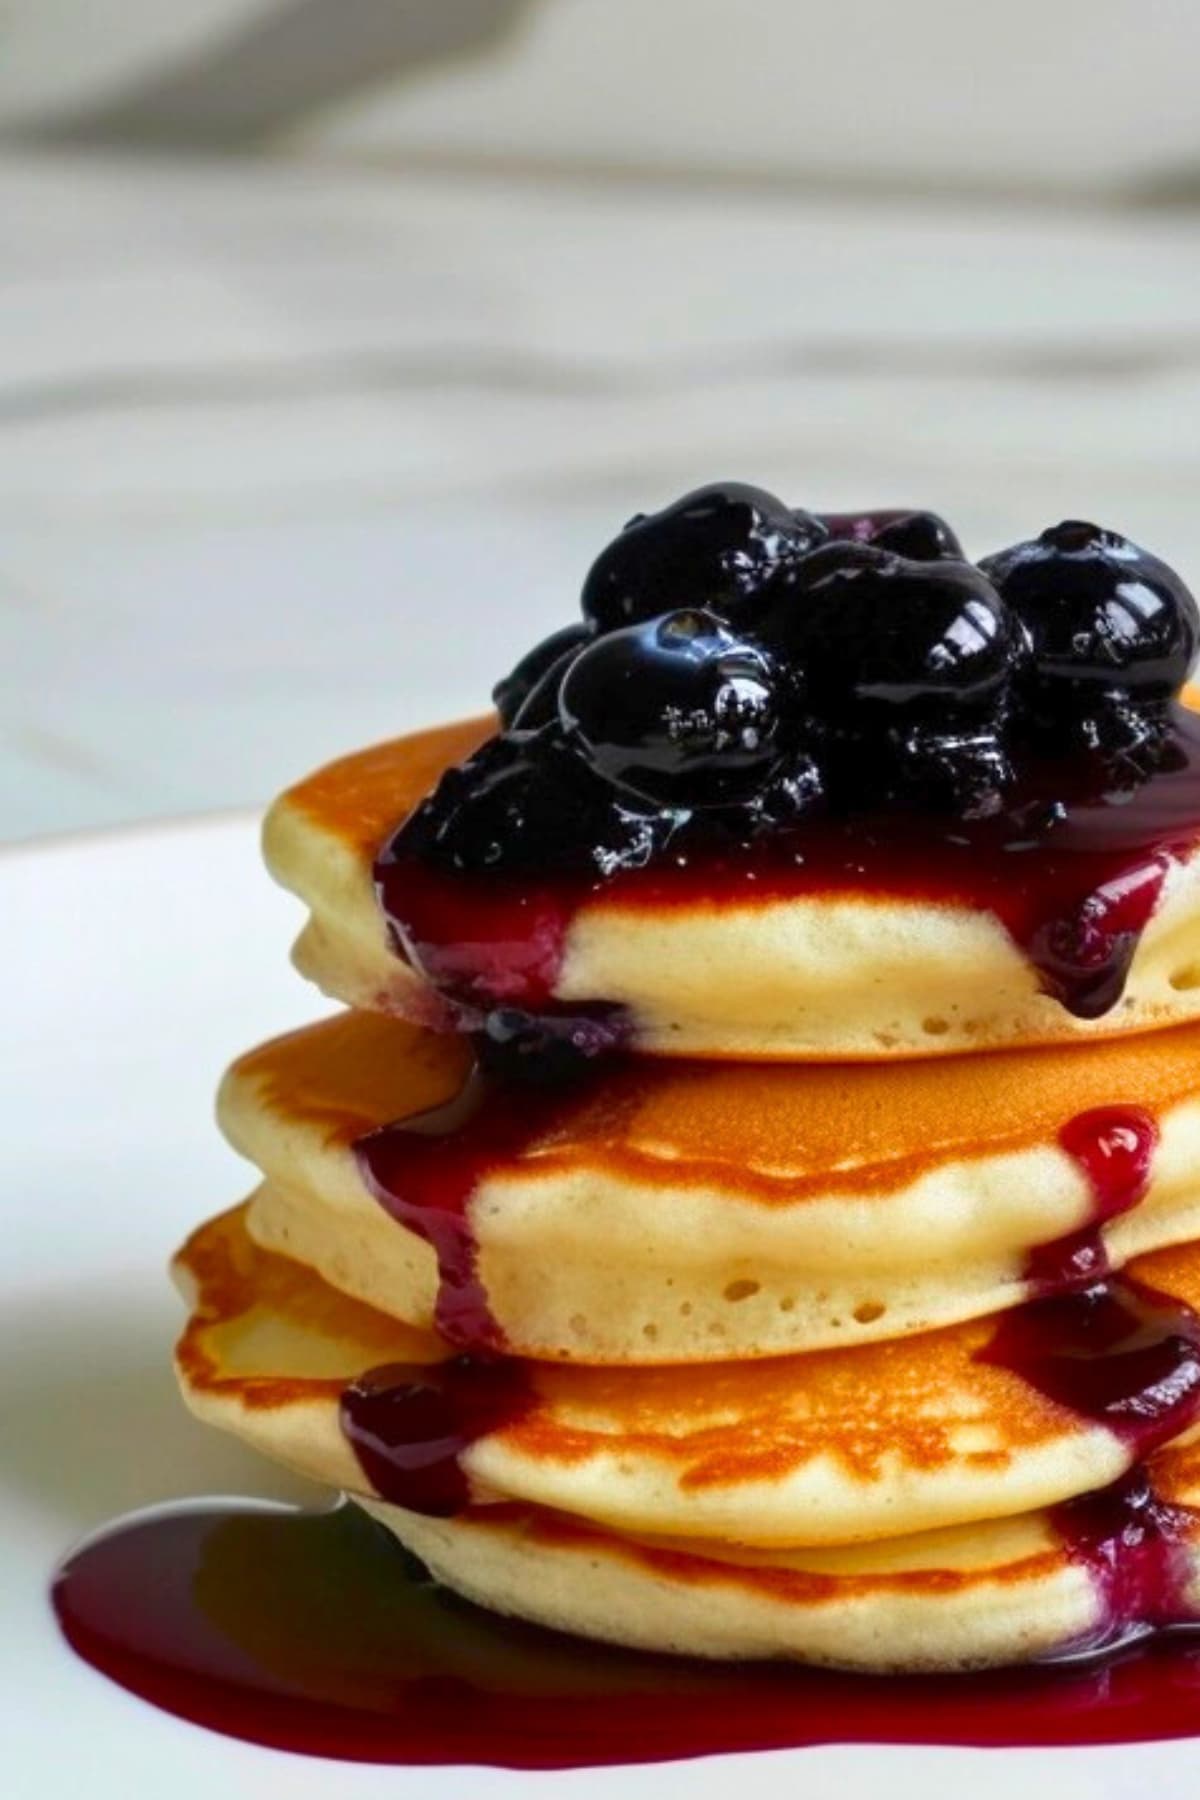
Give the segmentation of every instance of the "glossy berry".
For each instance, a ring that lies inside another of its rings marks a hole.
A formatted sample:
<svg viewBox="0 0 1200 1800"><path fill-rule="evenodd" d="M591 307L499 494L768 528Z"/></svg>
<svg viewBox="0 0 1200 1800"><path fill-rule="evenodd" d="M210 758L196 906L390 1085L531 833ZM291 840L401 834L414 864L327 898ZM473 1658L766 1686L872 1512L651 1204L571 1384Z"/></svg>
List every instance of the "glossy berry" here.
<svg viewBox="0 0 1200 1800"><path fill-rule="evenodd" d="M543 682L550 671L558 667L565 668L571 654L588 642L592 634L588 626L573 624L552 634L529 651L493 689L492 699L506 728L512 725L521 709ZM547 716L552 716L554 708L552 703ZM557 685L552 689L556 699Z"/></svg>
<svg viewBox="0 0 1200 1800"><path fill-rule="evenodd" d="M763 583L781 565L795 561L828 535L812 515L792 511L764 489L724 482L695 490L657 513L636 516L596 559L583 585L582 605L585 618L606 632L680 608L709 609L731 621L751 616Z"/></svg>
<svg viewBox="0 0 1200 1800"><path fill-rule="evenodd" d="M410 816L392 842L397 857L413 856L454 872L580 872L607 876L649 862L670 828L670 820L626 805L576 757L557 744L553 733L543 732L528 738L504 735L489 740L471 759L446 773L431 795Z"/></svg>
<svg viewBox="0 0 1200 1800"><path fill-rule="evenodd" d="M933 561L943 557L963 561L964 551L958 537L944 519L932 512L894 509L854 514L823 514L821 519L834 539L867 543L913 560Z"/></svg>
<svg viewBox="0 0 1200 1800"><path fill-rule="evenodd" d="M989 817L1001 810L1014 773L998 731L986 727L974 732L946 730L937 725L916 725L896 733L889 749L894 753L884 759L886 773L878 769L889 804L970 820Z"/></svg>
<svg viewBox="0 0 1200 1800"><path fill-rule="evenodd" d="M1120 535L1083 521L1068 521L1044 531L1040 537L996 554L981 565L1023 623L1032 644L1033 658L1027 688L1032 712L1088 711L1090 692L1116 692L1140 701L1163 702L1179 691L1187 677L1200 642L1200 618L1194 598L1173 569Z"/></svg>
<svg viewBox="0 0 1200 1800"><path fill-rule="evenodd" d="M779 583L775 603L760 627L764 638L804 672L812 711L846 729L873 728L872 717L900 712L976 711L997 705L1024 644L1003 600L984 575L967 563L947 559L930 563L908 560L861 543L829 544L806 559L794 580Z"/></svg>
<svg viewBox="0 0 1200 1800"><path fill-rule="evenodd" d="M565 732L599 774L618 786L651 799L682 806L715 804L759 781L778 755L780 703L776 673L766 652L739 639L710 612L676 611L598 638L570 666L560 692L560 715Z"/></svg>

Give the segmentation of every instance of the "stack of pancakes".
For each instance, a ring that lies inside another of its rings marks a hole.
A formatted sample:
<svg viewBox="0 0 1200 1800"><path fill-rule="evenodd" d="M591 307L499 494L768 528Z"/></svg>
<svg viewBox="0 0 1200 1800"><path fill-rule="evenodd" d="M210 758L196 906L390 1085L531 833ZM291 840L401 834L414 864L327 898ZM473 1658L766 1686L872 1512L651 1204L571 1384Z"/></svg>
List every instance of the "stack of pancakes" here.
<svg viewBox="0 0 1200 1800"><path fill-rule="evenodd" d="M631 912L600 904L573 919L555 999L619 1002L634 1021L636 1054L553 1093L479 1086L468 1040L449 1031L439 998L397 953L373 893L372 860L404 813L493 726L480 720L392 743L335 764L281 797L267 821L267 862L311 909L296 961L350 1011L249 1053L230 1070L220 1096L223 1129L263 1176L249 1203L199 1229L177 1259L194 1307L177 1358L191 1408L363 1504L452 1589L495 1609L601 1640L716 1657L780 1656L870 1670L968 1667L1091 1649L1140 1628L1200 1617L1200 1375L1200 1023L1200 865L1183 860L1135 955L1121 1006L1085 1024L1050 998L990 913L878 892Z"/></svg>

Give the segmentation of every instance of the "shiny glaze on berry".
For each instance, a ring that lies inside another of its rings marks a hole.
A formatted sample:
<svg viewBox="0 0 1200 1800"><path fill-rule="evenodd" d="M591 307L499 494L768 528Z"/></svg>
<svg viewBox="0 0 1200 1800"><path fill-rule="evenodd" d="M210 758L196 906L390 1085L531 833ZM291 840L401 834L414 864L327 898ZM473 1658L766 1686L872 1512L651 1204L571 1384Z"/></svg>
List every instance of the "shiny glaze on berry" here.
<svg viewBox="0 0 1200 1800"><path fill-rule="evenodd" d="M1023 646L1006 606L988 579L968 563L946 559L932 563L912 561L871 544L834 543L816 551L768 591L768 609L760 625L761 635L805 671L809 708L815 716L867 730L883 712L972 713L992 710Z"/></svg>
<svg viewBox="0 0 1200 1800"><path fill-rule="evenodd" d="M754 786L781 753L783 700L780 678L767 651L740 641L713 613L680 610L603 635L575 657L561 682L558 711L566 740L602 778L644 801L695 805L714 804Z"/></svg>
<svg viewBox="0 0 1200 1800"><path fill-rule="evenodd" d="M696 489L657 513L636 515L596 559L583 583L582 604L584 618L604 632L682 608L711 610L732 621L753 610L761 585L774 570L797 559L827 536L826 527L812 515L789 509L779 498L761 489L738 483L719 483Z"/></svg>
<svg viewBox="0 0 1200 1800"><path fill-rule="evenodd" d="M524 711L526 729L549 722L556 715L558 684L572 658L594 636L587 624L573 624L556 631L529 651L493 689L492 698L504 728L514 725Z"/></svg>
<svg viewBox="0 0 1200 1800"><path fill-rule="evenodd" d="M943 557L961 560L965 555L961 542L947 522L934 512L903 509L890 509L856 514L820 514L820 518L834 539L867 543L913 560L930 561Z"/></svg>
<svg viewBox="0 0 1200 1800"><path fill-rule="evenodd" d="M1180 690L1194 661L1200 639L1200 613L1187 587L1169 566L1120 535L1083 521L1065 521L1033 539L990 557L981 565L1020 619L1031 640L1032 657L1023 675L1026 703L1032 713L1051 722L1065 714L1089 714L1091 698L1114 693L1142 701L1164 703Z"/></svg>

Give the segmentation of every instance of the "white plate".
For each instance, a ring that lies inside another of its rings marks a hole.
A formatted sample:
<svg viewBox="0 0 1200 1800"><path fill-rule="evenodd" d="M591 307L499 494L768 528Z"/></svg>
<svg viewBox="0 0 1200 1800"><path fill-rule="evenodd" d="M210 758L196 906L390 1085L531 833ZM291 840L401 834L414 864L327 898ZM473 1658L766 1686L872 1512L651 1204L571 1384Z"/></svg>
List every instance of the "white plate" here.
<svg viewBox="0 0 1200 1800"><path fill-rule="evenodd" d="M537 1791L549 1800L648 1800L669 1785L673 1800L726 1800L732 1780L743 1800L874 1800L878 1795L985 1800L1194 1796L1199 1743L1038 1752L836 1747L654 1767L531 1775L478 1769L401 1771L312 1761L223 1739L152 1709L96 1675L62 1646L48 1610L45 1585L54 1561L77 1537L116 1513L171 1496L223 1492L299 1496L302 1490L184 1415L168 1367L178 1310L163 1270L169 1253L193 1222L237 1198L248 1178L211 1126L211 1091L224 1061L256 1038L320 1014L321 1001L289 972L285 956L297 913L261 872L253 821L224 818L11 851L0 857L0 923L6 955L0 1047L0 1123L7 1154L0 1296L0 1792L8 1800L142 1800L299 1800L403 1795L408 1800L485 1800Z"/></svg>

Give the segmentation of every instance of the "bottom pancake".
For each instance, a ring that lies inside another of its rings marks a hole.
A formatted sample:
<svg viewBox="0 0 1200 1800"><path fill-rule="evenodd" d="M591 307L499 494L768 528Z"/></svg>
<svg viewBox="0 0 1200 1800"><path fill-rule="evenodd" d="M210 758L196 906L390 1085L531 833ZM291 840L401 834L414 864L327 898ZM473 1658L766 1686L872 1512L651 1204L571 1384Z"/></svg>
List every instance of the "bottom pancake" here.
<svg viewBox="0 0 1200 1800"><path fill-rule="evenodd" d="M1077 1503L1077 1525L1069 1508L834 1551L740 1553L713 1545L679 1546L624 1537L533 1509L482 1508L456 1519L428 1519L376 1500L357 1500L446 1586L479 1606L553 1629L630 1648L725 1660L775 1659L873 1673L967 1670L1096 1652L1159 1625L1200 1623L1200 1517L1185 1502L1200 1504L1200 1457L1167 1453L1155 1464L1153 1511L1170 1526L1143 1525L1148 1489L1135 1484ZM1165 1584L1112 1577L1113 1555L1147 1556L1147 1567L1166 1571Z"/></svg>

